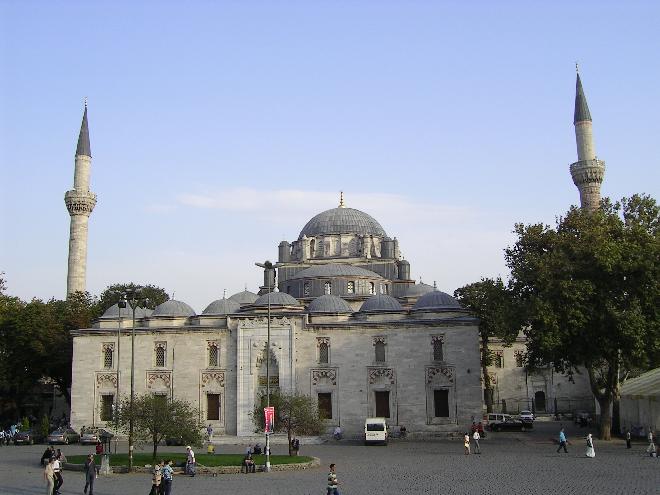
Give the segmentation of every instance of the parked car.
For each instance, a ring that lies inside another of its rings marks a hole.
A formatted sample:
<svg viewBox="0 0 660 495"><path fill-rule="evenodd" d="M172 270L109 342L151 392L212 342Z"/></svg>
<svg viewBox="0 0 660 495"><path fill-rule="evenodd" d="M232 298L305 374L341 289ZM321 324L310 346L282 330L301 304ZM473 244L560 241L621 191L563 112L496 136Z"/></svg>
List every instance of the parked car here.
<svg viewBox="0 0 660 495"><path fill-rule="evenodd" d="M62 428L53 432L49 435L47 440L49 444L61 443L63 444L76 443L80 441L80 435L74 430L70 428Z"/></svg>
<svg viewBox="0 0 660 495"><path fill-rule="evenodd" d="M519 417L520 420L531 428L535 419L534 415L531 411L525 410L524 410L520 412Z"/></svg>
<svg viewBox="0 0 660 495"><path fill-rule="evenodd" d="M107 432L100 428L85 428L81 433L80 439L80 443L84 445L87 444L97 444L101 439L101 435L105 433L107 436Z"/></svg>
<svg viewBox="0 0 660 495"><path fill-rule="evenodd" d="M37 432L33 432L32 430L27 430L23 431L20 431L15 434L13 438L14 445L32 445L39 442L43 440L43 436Z"/></svg>
<svg viewBox="0 0 660 495"><path fill-rule="evenodd" d="M524 422L518 419L511 418L507 418L505 421L493 424L491 427L492 432L507 431L525 431L529 429Z"/></svg>
<svg viewBox="0 0 660 495"><path fill-rule="evenodd" d="M500 413L489 413L484 416L484 422L487 429L494 431L493 426L501 423L509 419L513 417L508 414Z"/></svg>

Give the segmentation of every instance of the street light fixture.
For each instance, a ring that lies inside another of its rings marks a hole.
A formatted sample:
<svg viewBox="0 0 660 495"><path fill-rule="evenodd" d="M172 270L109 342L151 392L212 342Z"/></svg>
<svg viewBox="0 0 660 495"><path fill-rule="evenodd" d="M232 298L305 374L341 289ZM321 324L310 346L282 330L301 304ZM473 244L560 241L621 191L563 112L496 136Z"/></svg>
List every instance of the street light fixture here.
<svg viewBox="0 0 660 495"><path fill-rule="evenodd" d="M269 285L268 289L267 304L267 341L266 366L267 398L267 407L270 407L270 365L269 367L270 359L270 337L271 315L270 297L272 289ZM265 455L265 472L271 472L270 455L270 428L267 428L266 436Z"/></svg>
<svg viewBox="0 0 660 495"><path fill-rule="evenodd" d="M117 367L116 365L117 373L117 388L116 393L115 408L117 412L120 402L120 356L121 328L121 310L126 307L127 303L124 295L120 293L118 303L118 314L117 349Z"/></svg>

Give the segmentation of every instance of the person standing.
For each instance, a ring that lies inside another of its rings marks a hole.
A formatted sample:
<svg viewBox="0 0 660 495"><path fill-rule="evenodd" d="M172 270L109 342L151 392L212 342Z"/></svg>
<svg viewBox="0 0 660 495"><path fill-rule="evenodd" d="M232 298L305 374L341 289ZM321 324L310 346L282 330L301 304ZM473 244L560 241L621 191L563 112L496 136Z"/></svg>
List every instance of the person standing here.
<svg viewBox="0 0 660 495"><path fill-rule="evenodd" d="M481 454L479 441L481 437L478 430L475 430L472 436L475 446L475 454Z"/></svg>
<svg viewBox="0 0 660 495"><path fill-rule="evenodd" d="M89 495L93 495L94 484L98 471L98 469L94 461L94 454L89 454L85 462L84 467L84 472L86 481L84 489L84 492L86 495L89 487Z"/></svg>
<svg viewBox="0 0 660 495"><path fill-rule="evenodd" d="M47 461L43 472L44 480L47 484L47 488L46 495L53 495L54 490L54 486L55 480L53 466L55 460L54 457L50 457Z"/></svg>
<svg viewBox="0 0 660 495"><path fill-rule="evenodd" d="M161 472L163 461L161 460L160 462L155 464L153 471L152 478L152 486L151 490L150 495L159 495L162 478L162 472Z"/></svg>
<svg viewBox="0 0 660 495"><path fill-rule="evenodd" d="M649 432L647 437L649 442L649 446L647 447L646 452L651 456L657 455L657 451L652 430L649 427Z"/></svg>
<svg viewBox="0 0 660 495"><path fill-rule="evenodd" d="M564 428L561 428L559 435L559 446L557 450L558 454L563 447L565 453L568 453L566 446L567 442L566 436L564 430Z"/></svg>
<svg viewBox="0 0 660 495"><path fill-rule="evenodd" d="M464 434L464 451L465 455L469 455L470 453L470 437L467 431Z"/></svg>
<svg viewBox="0 0 660 495"><path fill-rule="evenodd" d="M61 472L61 464L60 460L56 457L53 463L54 481L53 495L59 495L60 491L59 490L63 483L63 478Z"/></svg>
<svg viewBox="0 0 660 495"><path fill-rule="evenodd" d="M166 460L164 465L161 470L162 474L162 486L164 487L163 492L164 495L170 495L171 493L173 477L173 470L171 466L171 460Z"/></svg>
<svg viewBox="0 0 660 495"><path fill-rule="evenodd" d="M587 444L586 457L593 458L595 457L595 450L594 450L592 434L590 432L587 436L586 441Z"/></svg>
<svg viewBox="0 0 660 495"><path fill-rule="evenodd" d="M195 476L195 457L194 452L191 447L192 446L187 446L186 448L187 452L186 473L193 477Z"/></svg>
<svg viewBox="0 0 660 495"><path fill-rule="evenodd" d="M327 495L340 495L338 488L339 483L335 470L335 464L333 463L329 465L330 472L329 470L327 481L328 479L327 488Z"/></svg>
<svg viewBox="0 0 660 495"><path fill-rule="evenodd" d="M206 430L207 434L207 438L210 442L213 434L213 429L211 424L209 424Z"/></svg>
<svg viewBox="0 0 660 495"><path fill-rule="evenodd" d="M631 434L630 430L627 430L626 435L626 447L627 449L631 449Z"/></svg>

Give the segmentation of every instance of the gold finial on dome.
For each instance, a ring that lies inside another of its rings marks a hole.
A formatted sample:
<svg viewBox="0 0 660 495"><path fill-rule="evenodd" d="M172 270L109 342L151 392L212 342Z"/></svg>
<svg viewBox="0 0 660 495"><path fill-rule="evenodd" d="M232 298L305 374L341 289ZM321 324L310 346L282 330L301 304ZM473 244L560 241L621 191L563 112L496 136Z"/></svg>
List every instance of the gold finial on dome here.
<svg viewBox="0 0 660 495"><path fill-rule="evenodd" d="M344 208L345 206L344 202L343 191L340 191L340 199L339 208Z"/></svg>

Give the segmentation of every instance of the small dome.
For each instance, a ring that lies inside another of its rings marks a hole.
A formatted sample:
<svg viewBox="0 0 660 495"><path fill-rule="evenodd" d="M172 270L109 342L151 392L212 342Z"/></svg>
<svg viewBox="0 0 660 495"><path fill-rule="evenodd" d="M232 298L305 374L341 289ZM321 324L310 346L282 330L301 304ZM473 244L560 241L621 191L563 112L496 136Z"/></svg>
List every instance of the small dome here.
<svg viewBox="0 0 660 495"><path fill-rule="evenodd" d="M431 310L446 309L463 309L456 299L446 293L440 291L434 290L423 295L419 298L413 307L413 310L427 309Z"/></svg>
<svg viewBox="0 0 660 495"><path fill-rule="evenodd" d="M195 316L195 312L189 305L184 302L176 300L169 300L156 307L151 316L155 317L162 316L174 316L179 317L183 316L187 317L191 316Z"/></svg>
<svg viewBox="0 0 660 495"><path fill-rule="evenodd" d="M404 309L399 302L393 297L385 294L377 294L372 296L363 303L360 309L360 312L371 311L401 311Z"/></svg>
<svg viewBox="0 0 660 495"><path fill-rule="evenodd" d="M409 286L405 293L405 297L418 297L433 291L434 287L420 282L420 283Z"/></svg>
<svg viewBox="0 0 660 495"><path fill-rule="evenodd" d="M386 233L380 224L371 216L359 210L351 208L337 207L318 214L308 221L299 234L299 239L305 237L312 237L325 234L338 234L345 233L365 235L374 235L382 237L386 237Z"/></svg>
<svg viewBox="0 0 660 495"><path fill-rule="evenodd" d="M114 304L114 305L108 308L100 318L112 318L116 319L119 318L119 311L118 304ZM121 308L121 318L133 318L132 309L128 303L125 308ZM135 316L137 318L142 318L150 315L150 311L138 306L136 307Z"/></svg>
<svg viewBox="0 0 660 495"><path fill-rule="evenodd" d="M282 292L270 292L270 297L268 293L261 296L252 304L255 306L267 306L270 299L270 306L299 306L300 304L297 299L286 293Z"/></svg>
<svg viewBox="0 0 660 495"><path fill-rule="evenodd" d="M205 315L224 315L231 314L237 312L240 308L240 304L233 300L223 298L216 300L209 304L202 314Z"/></svg>
<svg viewBox="0 0 660 495"><path fill-rule="evenodd" d="M352 265L335 263L331 263L329 264L325 264L313 266L300 271L291 277L289 278L292 279L345 276L358 276L382 279L382 277L375 272Z"/></svg>
<svg viewBox="0 0 660 495"><path fill-rule="evenodd" d="M260 297L256 294L246 290L235 294L234 294L227 299L236 302L241 306L249 304L252 304Z"/></svg>
<svg viewBox="0 0 660 495"><path fill-rule="evenodd" d="M307 309L308 313L352 313L353 311L346 301L337 296L327 294L329 295L323 295L313 300L309 305Z"/></svg>

